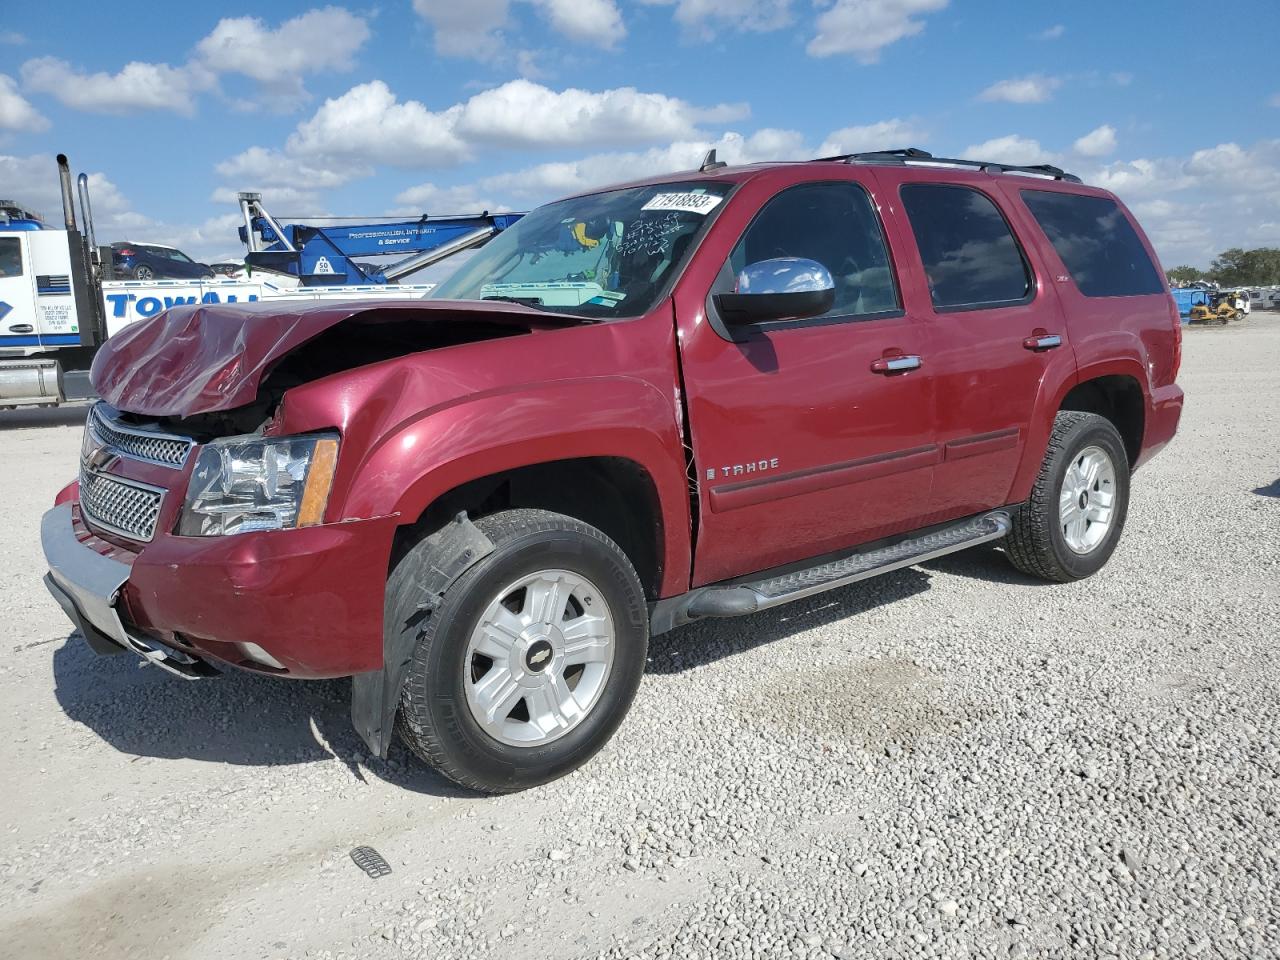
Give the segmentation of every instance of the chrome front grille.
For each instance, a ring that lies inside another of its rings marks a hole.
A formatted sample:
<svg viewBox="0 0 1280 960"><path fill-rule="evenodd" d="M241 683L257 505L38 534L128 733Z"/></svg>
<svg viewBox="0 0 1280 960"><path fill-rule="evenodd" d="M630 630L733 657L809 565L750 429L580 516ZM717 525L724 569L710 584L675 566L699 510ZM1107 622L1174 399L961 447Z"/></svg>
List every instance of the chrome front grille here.
<svg viewBox="0 0 1280 960"><path fill-rule="evenodd" d="M113 452L128 458L179 469L183 466L194 443L191 439L147 430L126 425L105 413L100 405L96 405L91 409L87 422L86 429L97 442L94 446L106 446Z"/></svg>
<svg viewBox="0 0 1280 960"><path fill-rule="evenodd" d="M82 464L79 479L79 495L81 511L92 525L134 540L149 541L153 538L164 494L163 490L107 474L98 473Z"/></svg>

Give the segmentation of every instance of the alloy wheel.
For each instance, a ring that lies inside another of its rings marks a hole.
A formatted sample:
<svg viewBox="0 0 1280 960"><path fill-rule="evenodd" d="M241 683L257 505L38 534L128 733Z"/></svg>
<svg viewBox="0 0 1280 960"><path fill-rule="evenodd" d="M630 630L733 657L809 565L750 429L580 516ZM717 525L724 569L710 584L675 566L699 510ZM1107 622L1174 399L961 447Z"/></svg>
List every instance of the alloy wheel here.
<svg viewBox="0 0 1280 960"><path fill-rule="evenodd" d="M467 702L475 719L488 735L505 744L526 747L540 746L559 739L581 723L596 704L607 683L615 652L615 628L610 608L598 588L584 576L556 568L526 575L502 588L487 605L469 639L463 666Z"/></svg>

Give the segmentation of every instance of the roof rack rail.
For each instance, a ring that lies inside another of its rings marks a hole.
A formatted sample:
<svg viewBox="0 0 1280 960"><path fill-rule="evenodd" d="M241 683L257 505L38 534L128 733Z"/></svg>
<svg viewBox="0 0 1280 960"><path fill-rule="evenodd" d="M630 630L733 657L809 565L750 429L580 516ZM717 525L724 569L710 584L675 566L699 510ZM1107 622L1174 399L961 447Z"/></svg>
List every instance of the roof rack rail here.
<svg viewBox="0 0 1280 960"><path fill-rule="evenodd" d="M871 164L896 164L921 163L926 165L955 166L974 168L989 173L1027 173L1080 184L1080 178L1050 164L1023 165L940 157L936 157L927 151L914 147L902 148L848 154L819 158L818 161Z"/></svg>

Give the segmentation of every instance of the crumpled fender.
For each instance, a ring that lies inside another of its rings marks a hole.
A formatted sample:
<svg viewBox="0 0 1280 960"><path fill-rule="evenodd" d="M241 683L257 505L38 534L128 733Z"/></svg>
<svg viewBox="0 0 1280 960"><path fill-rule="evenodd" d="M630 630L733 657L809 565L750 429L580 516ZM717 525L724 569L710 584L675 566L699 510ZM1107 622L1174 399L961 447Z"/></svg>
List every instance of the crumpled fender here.
<svg viewBox="0 0 1280 960"><path fill-rule="evenodd" d="M351 717L354 727L375 755L385 758L394 735L394 721L404 683L425 618L433 615L446 591L462 574L494 550L494 545L464 514L460 513L454 520L429 536L425 542L432 564L425 578L418 584L422 602L418 608L423 617L390 627L392 612L389 599L384 609L383 666L380 670L354 675L352 685Z"/></svg>

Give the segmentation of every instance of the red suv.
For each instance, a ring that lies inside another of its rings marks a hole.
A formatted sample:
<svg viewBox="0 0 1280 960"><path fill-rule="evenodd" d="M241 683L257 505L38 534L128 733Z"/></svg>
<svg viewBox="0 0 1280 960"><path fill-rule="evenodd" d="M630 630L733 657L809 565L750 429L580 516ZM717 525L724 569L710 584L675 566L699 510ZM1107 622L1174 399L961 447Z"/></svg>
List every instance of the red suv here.
<svg viewBox="0 0 1280 960"><path fill-rule="evenodd" d="M204 677L223 664L286 678L353 677L353 722L373 751L384 757L396 729L411 751L455 781L483 791L510 791L555 778L585 762L616 730L641 682L649 637L695 619L747 614L999 537L1012 564L1033 576L1064 582L1094 574L1114 551L1125 521L1132 471L1172 439L1181 411L1179 317L1147 239L1117 198L1056 169L954 161L907 150L731 168L709 159L699 170L572 197L537 209L483 248L426 301L180 306L125 329L99 353L91 376L102 399L87 421L80 474L42 521L50 589L98 653L131 651L182 677Z"/></svg>

